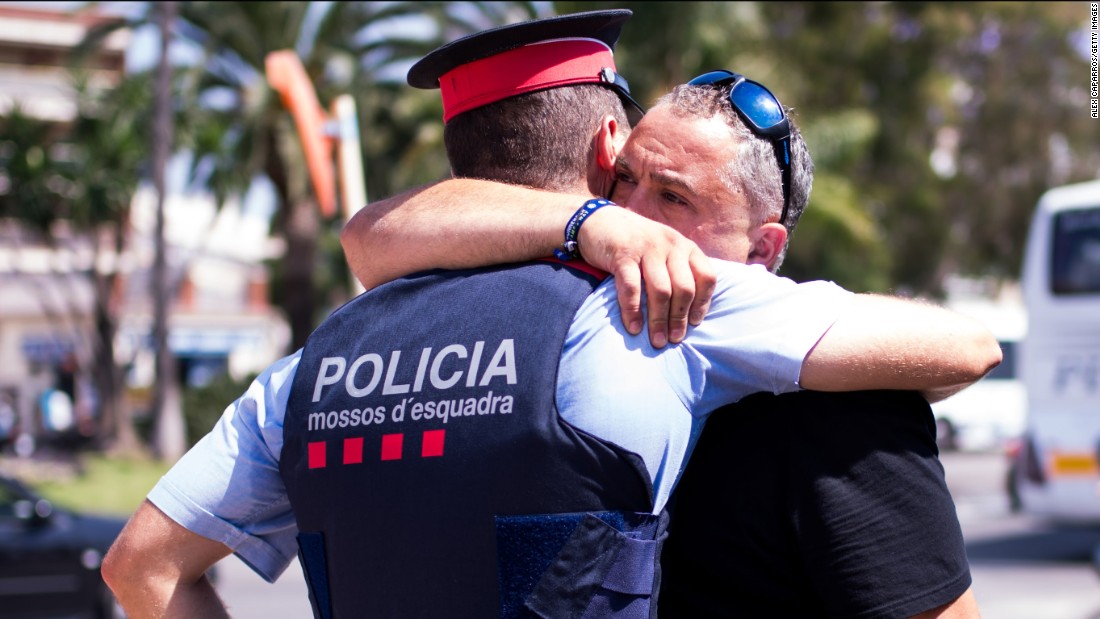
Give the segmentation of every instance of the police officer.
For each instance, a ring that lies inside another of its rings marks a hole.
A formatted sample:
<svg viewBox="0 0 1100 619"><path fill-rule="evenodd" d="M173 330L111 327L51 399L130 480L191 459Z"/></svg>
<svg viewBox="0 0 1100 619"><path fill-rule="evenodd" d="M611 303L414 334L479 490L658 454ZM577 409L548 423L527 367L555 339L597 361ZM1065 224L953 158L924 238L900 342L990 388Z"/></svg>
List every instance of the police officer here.
<svg viewBox="0 0 1100 619"><path fill-rule="evenodd" d="M579 269L545 262L509 268L427 274L399 281L350 302L321 325L304 349L290 395L280 468L297 522L302 559L318 615L392 616L521 616L529 606L547 616L570 616L579 610L648 605L654 585L660 518L653 514L646 472L637 459L617 446L560 423L554 405L556 366L572 317L599 280ZM440 85L449 141L475 145L454 133L476 131L481 145L467 157L451 154L454 172L506 178L524 161L507 144L484 135L490 128L515 129L499 120L502 105L539 106L550 131L540 139L558 142L553 135L590 134L602 114L617 109L621 97L636 110L622 81L616 81L611 49L628 14L622 11L570 16L491 30L453 42L428 55L410 70L410 83ZM583 154L574 153L549 174L574 187L584 168ZM584 84L607 101L603 110L568 105ZM614 561L638 571L630 588L602 583L619 578ZM551 145L538 144L538 135L513 138L519 150L537 148L542 160ZM371 420L356 426L354 411L370 405ZM377 449L381 460L361 466Z"/></svg>
<svg viewBox="0 0 1100 619"><path fill-rule="evenodd" d="M285 490L249 483L248 512L292 509L293 521L281 516L267 526L298 531L297 544L316 617L389 617L652 616L663 518L654 513L650 479L639 457L560 421L554 404L557 363L572 317L600 280L591 270L561 263L542 262L514 267L419 274L363 295L336 311L312 334L303 350L270 368L232 414L166 478L132 520L104 564L104 575L131 614L213 616L224 611L199 573L240 541L224 533L243 522L186 532L164 515L189 500L171 492L200 466L211 475L204 449L232 455L226 476L250 475L240 435L282 429L281 435L264 436ZM590 135L607 114L624 125L642 113L615 71L611 50L630 11L603 11L559 17L491 30L447 44L421 60L410 72L410 83L426 80L441 87L450 140L467 141L471 132L496 147L453 157L456 172L513 180L506 170L561 154L543 173L545 187L585 188L587 153L572 143L555 145L561 135ZM530 114L534 107L545 122L522 137L485 138L486 124L502 128L498 114ZM265 569L265 556L287 552L249 540L259 558L249 562L273 579L284 566ZM272 429L244 415L283 417ZM164 545L164 531L179 541Z"/></svg>

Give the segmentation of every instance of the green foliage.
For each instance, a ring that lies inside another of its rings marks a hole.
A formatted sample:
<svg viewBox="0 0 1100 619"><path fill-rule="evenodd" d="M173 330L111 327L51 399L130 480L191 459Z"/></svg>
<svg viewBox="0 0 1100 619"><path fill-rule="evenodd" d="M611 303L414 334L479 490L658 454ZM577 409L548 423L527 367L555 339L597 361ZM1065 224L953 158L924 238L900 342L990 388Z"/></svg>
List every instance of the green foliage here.
<svg viewBox="0 0 1100 619"><path fill-rule="evenodd" d="M0 217L18 219L39 233L46 233L63 201L56 188L66 182L61 166L54 158L50 145L56 140L50 133L56 133L49 125L24 115L20 109L14 108L6 117L0 118L0 175L7 190L0 192Z"/></svg>
<svg viewBox="0 0 1100 619"><path fill-rule="evenodd" d="M831 280L850 290L884 292L891 286L886 274L890 271L891 254L877 225L859 205L858 188L847 178L824 172L815 176L813 207L805 212L792 238L789 252L781 268L783 275L801 281L822 278ZM836 251L839 246L845 251Z"/></svg>
<svg viewBox="0 0 1100 619"><path fill-rule="evenodd" d="M236 381L227 373L219 376L203 387L188 388L183 391L183 408L188 446L192 446L212 429L227 407L242 395L254 379L255 375Z"/></svg>
<svg viewBox="0 0 1100 619"><path fill-rule="evenodd" d="M149 121L151 93L148 79L140 77L125 79L113 89L92 89L91 80L84 72L73 71L74 83L78 98L77 113L70 123L62 124L26 117L17 108L0 120L0 202L0 217L16 219L24 230L37 233L39 241L51 244L89 247L96 256L110 243L112 253L119 254L124 250L129 222L130 205L144 171L149 149L145 131ZM94 293L93 315L94 331L88 334L91 365L104 416L99 439L131 449L132 434L118 400L121 389L121 371L116 362L113 346L117 328L116 285L120 272L88 269L74 275L87 278Z"/></svg>
<svg viewBox="0 0 1100 619"><path fill-rule="evenodd" d="M77 116L68 127L28 117L16 108L0 121L0 167L5 170L11 190L0 193L0 216L15 218L44 234L56 220L63 219L79 233L90 233L101 227L116 229L126 221L131 201L145 168L147 145L142 128L147 125L151 95L148 81L140 78L125 80L114 89L103 91L90 90L79 73L75 82L79 98Z"/></svg>
<svg viewBox="0 0 1100 619"><path fill-rule="evenodd" d="M1038 195L1049 186L1100 176L1100 140L1087 108L1087 61L1079 43L1088 18L1080 3L555 2L554 13L621 7L633 10L615 54L639 101L648 102L701 71L727 66L768 84L795 112L817 164L818 182L783 272L800 277L821 277L870 287L936 295L945 276L954 273L1016 278L1029 217ZM290 206L308 200L311 191L291 121L263 78L263 55L276 49L297 48L325 106L337 93L352 92L357 102L369 197L376 199L447 174L437 92L409 89L401 79L403 66L440 43L483 28L537 16L544 3L414 2L253 3L183 2L177 35L201 50L202 59L182 71L177 87L182 144L197 150L196 169L213 170L203 181L221 196L243 190L258 173L272 178L282 203L279 231L304 238L334 223L321 221L294 233ZM342 275L322 276L334 261L332 242L313 252L307 243L287 243L294 253L275 280L286 283L285 302L308 297L335 298L327 287L344 285ZM47 211L49 170L27 169L40 180L20 188L42 213ZM420 30L387 27L411 16L421 18ZM315 280L298 280L297 265L309 262ZM22 162L45 165L49 158L27 151ZM213 93L230 96L228 105L208 105ZM314 306L305 325L325 313Z"/></svg>
<svg viewBox="0 0 1100 619"><path fill-rule="evenodd" d="M335 294L327 287L338 286L336 295L347 296L346 278L317 277L331 260L323 251L339 245L316 245L317 231L329 223L319 221L302 149L292 118L265 78L265 59L271 51L296 50L325 110L338 94L352 93L357 102L368 191L375 197L441 177L448 169L439 147L438 132L421 130L424 125L439 125L438 93L415 91L384 75L451 39L481 29L537 16L535 2L354 2L320 2L181 2L173 34L200 56L178 69L175 90L179 148L190 148L195 154L191 180L212 190L219 202L244 192L258 175L270 179L279 203L274 223L275 232L286 241L287 252L272 279L286 289L272 299L285 310L292 327L292 349L301 345L323 311L314 299L325 299ZM422 19L426 27L416 34L385 27L410 17ZM152 15L142 15L128 24L134 29L150 23ZM104 39L102 30L89 35L89 45Z"/></svg>
<svg viewBox="0 0 1100 619"><path fill-rule="evenodd" d="M170 464L152 460L111 458L95 455L84 456L77 476L47 479L35 483L35 489L56 505L84 512L124 516L132 513L168 468Z"/></svg>
<svg viewBox="0 0 1100 619"><path fill-rule="evenodd" d="M59 212L84 230L109 222L116 226L127 222L131 201L141 179L149 173L149 149L146 129L151 126L152 104L152 83L148 76L132 76L100 96L81 86L80 112L73 124L69 138L74 147L71 167L74 172L71 194L65 196L70 210Z"/></svg>
<svg viewBox="0 0 1100 619"><path fill-rule="evenodd" d="M811 147L815 164L815 175L810 205L800 220L792 239L787 257L781 269L784 275L800 281L823 278L834 281L848 289L864 291L885 291L891 287L890 279L891 253L883 233L871 216L867 196L863 195L849 174L839 173L855 167L879 132L879 120L867 110L856 108L839 111L825 118L812 118L801 126L804 138ZM803 120L800 112L793 115L797 122Z"/></svg>

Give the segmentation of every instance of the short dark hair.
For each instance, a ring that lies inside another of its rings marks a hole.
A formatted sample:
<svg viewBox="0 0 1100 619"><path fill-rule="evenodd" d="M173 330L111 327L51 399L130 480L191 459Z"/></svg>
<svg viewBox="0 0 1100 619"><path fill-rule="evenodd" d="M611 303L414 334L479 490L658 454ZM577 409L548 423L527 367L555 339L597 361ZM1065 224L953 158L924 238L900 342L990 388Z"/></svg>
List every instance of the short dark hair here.
<svg viewBox="0 0 1100 619"><path fill-rule="evenodd" d="M454 177L480 178L550 190L565 191L572 190L585 181L593 145L593 138L603 118L612 114L624 129L629 127L623 104L615 92L602 86L586 84L548 89L512 97L461 113L447 123L444 130L445 146Z"/></svg>
<svg viewBox="0 0 1100 619"><path fill-rule="evenodd" d="M760 224L772 216L778 217L782 213L783 199L781 174L772 142L753 133L744 123L728 102L730 86L722 87L680 85L658 100L654 107L664 105L678 111L680 115L707 118L718 116L723 118L740 146L736 160L728 162L723 179L731 191L745 194L756 223ZM788 108L788 116L791 132L791 177L790 200L785 226L788 232L788 242L808 202L812 187L814 166L806 144ZM787 251L786 244L771 269L777 270Z"/></svg>

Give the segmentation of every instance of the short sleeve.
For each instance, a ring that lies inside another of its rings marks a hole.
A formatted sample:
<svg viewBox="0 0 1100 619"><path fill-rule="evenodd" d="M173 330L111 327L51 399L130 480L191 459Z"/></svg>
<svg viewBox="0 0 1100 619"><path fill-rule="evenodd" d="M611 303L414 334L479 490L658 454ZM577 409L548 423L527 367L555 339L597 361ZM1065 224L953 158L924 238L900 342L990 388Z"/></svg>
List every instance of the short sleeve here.
<svg viewBox="0 0 1100 619"><path fill-rule="evenodd" d="M802 434L804 447L796 456L804 478L796 520L806 558L807 572L832 617L910 617L954 600L970 586L971 580L961 529L937 454L933 416L926 402L918 394L907 392L863 392L844 396L821 398L817 421L799 417L815 435Z"/></svg>
<svg viewBox="0 0 1100 619"><path fill-rule="evenodd" d="M719 268L719 280L710 312L699 326L690 329L683 346L683 354L692 377L705 377L705 381L695 380L693 387L698 393L686 395L685 402L697 401L694 410L705 413L755 392L785 393L798 390L798 380L804 359L825 333L849 308L855 295L831 282L821 281L798 283L771 273L759 265L747 265L715 261Z"/></svg>
<svg viewBox="0 0 1100 619"><path fill-rule="evenodd" d="M958 599L972 583L960 526L937 454L933 416L928 405L917 393L890 391L843 393L801 392L783 395L755 394L711 417L672 500L670 534L662 559L664 583L660 599L662 618L816 617L898 619L919 614Z"/></svg>
<svg viewBox="0 0 1100 619"><path fill-rule="evenodd" d="M150 492L148 499L173 520L193 532L226 545L265 580L273 583L297 554L295 521L279 471L279 457L282 447L282 429L287 400L299 358L298 352L273 364L250 385L246 393L228 407L213 429L177 462Z"/></svg>

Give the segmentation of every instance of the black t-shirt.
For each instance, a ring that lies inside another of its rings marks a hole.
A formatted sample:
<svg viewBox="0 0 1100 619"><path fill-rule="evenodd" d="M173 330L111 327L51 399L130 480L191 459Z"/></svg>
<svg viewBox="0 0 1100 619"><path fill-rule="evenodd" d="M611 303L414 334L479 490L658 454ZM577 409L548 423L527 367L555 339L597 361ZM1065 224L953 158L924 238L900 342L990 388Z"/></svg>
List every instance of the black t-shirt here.
<svg viewBox="0 0 1100 619"><path fill-rule="evenodd" d="M663 557L664 586L660 598L661 618L700 617L908 617L948 603L966 591L972 582L960 528L936 449L934 420L929 405L917 393L880 391L838 394L802 392L780 396L757 394L712 414L673 498L670 533Z"/></svg>

